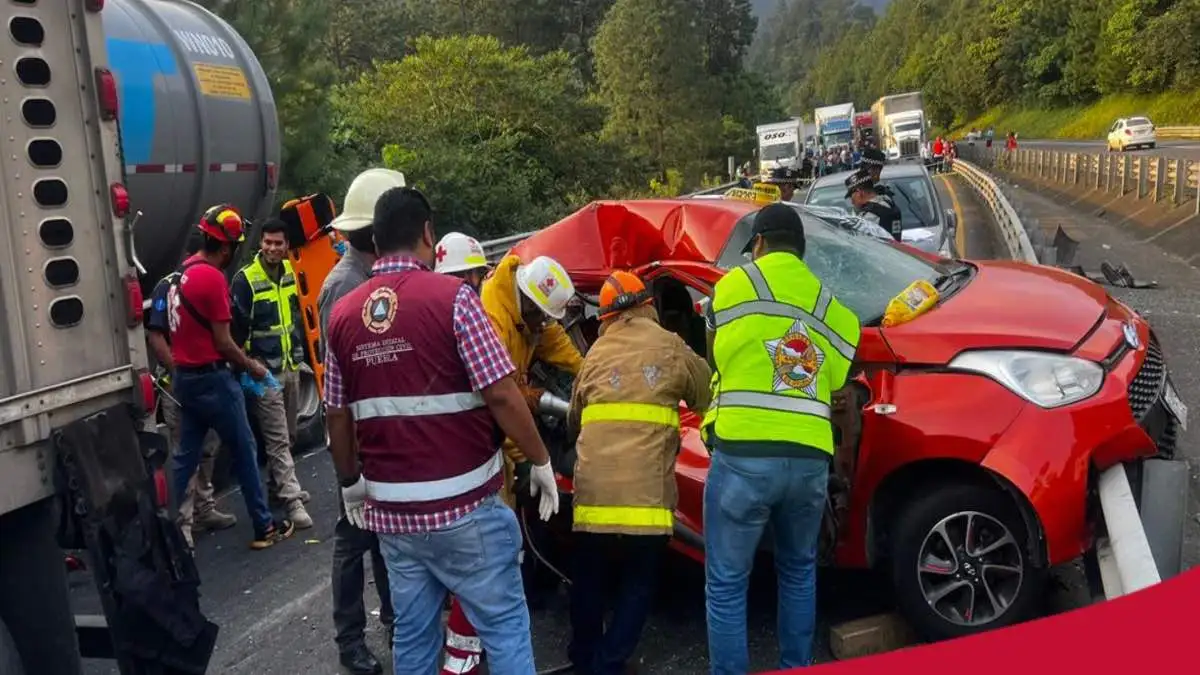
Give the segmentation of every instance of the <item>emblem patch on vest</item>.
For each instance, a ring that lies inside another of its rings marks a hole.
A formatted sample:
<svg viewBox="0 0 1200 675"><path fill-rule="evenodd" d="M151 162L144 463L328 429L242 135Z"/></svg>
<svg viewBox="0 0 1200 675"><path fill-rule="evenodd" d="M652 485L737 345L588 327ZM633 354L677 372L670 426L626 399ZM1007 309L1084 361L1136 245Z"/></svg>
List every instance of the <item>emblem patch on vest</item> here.
<svg viewBox="0 0 1200 675"><path fill-rule="evenodd" d="M392 326L397 310L397 296L394 290L389 287L384 286L376 289L369 295L363 305L362 312L362 319L365 327L372 333L381 334L385 332Z"/></svg>
<svg viewBox="0 0 1200 675"><path fill-rule="evenodd" d="M659 378L659 370L656 365L644 366L642 372L647 385L652 389L656 388Z"/></svg>
<svg viewBox="0 0 1200 675"><path fill-rule="evenodd" d="M775 373L773 388L776 393L791 390L799 390L811 397L817 397L817 378L824 359L824 353L812 340L807 327L802 321L796 320L781 339L765 341L765 346L773 361Z"/></svg>

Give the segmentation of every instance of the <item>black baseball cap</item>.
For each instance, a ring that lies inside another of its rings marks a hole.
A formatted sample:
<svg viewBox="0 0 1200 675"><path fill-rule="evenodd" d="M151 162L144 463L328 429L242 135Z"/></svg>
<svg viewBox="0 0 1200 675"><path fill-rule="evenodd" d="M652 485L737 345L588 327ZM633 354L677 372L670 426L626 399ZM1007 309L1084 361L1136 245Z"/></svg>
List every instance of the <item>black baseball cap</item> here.
<svg viewBox="0 0 1200 675"><path fill-rule="evenodd" d="M797 236L800 242L804 241L804 232L803 221L795 208L782 203L774 203L767 206L755 213L751 235L742 251L743 254L748 253L753 249L754 240L756 236L770 233L789 232Z"/></svg>

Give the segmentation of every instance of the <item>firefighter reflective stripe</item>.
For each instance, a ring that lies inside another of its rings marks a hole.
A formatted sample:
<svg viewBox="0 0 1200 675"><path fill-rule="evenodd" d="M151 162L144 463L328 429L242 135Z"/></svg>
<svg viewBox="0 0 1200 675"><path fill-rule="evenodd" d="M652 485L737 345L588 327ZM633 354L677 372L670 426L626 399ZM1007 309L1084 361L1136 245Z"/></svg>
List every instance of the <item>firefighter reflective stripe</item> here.
<svg viewBox="0 0 1200 675"><path fill-rule="evenodd" d="M450 478L428 481L400 482L388 482L365 480L368 496L377 501L401 503L430 501L453 498L479 488L501 472L503 465L503 454L497 451L492 457L483 464L471 470Z"/></svg>
<svg viewBox="0 0 1200 675"><path fill-rule="evenodd" d="M573 509L574 523L582 525L628 527L638 527L668 529L673 528L673 510L663 507L621 506L601 506L576 504Z"/></svg>
<svg viewBox="0 0 1200 675"><path fill-rule="evenodd" d="M676 428L680 427L680 415L677 407L670 407L653 404L639 403L599 403L586 406L581 413L581 425L586 425L597 422L637 422L662 425Z"/></svg>
<svg viewBox="0 0 1200 675"><path fill-rule="evenodd" d="M451 629L447 629L446 646L447 647L464 651L478 653L482 651L482 646L481 639L477 636L464 636L456 632Z"/></svg>
<svg viewBox="0 0 1200 675"><path fill-rule="evenodd" d="M755 408L759 409L816 416L828 419L831 413L829 405L817 400L757 392L731 391L720 393L715 400L716 405L725 408L734 407Z"/></svg>
<svg viewBox="0 0 1200 675"><path fill-rule="evenodd" d="M407 417L450 414L472 410L486 406L482 396L476 392L420 396L404 396L382 397L364 399L351 403L349 407L355 420L362 420L383 417Z"/></svg>

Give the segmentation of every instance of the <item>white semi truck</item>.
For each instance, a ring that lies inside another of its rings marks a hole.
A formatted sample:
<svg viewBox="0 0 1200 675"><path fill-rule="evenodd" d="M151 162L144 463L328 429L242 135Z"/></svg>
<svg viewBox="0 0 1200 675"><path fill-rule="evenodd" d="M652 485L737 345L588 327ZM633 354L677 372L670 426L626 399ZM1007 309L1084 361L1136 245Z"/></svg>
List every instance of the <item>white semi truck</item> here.
<svg viewBox="0 0 1200 675"><path fill-rule="evenodd" d="M855 114L855 108L853 103L844 103L842 104L820 107L814 109L814 120L816 127L816 136L823 147L827 149L839 146L849 145L853 140L853 122Z"/></svg>
<svg viewBox="0 0 1200 675"><path fill-rule="evenodd" d="M760 175L765 175L775 168L796 166L800 164L804 148L804 123L799 117L785 121L757 126L759 171Z"/></svg>
<svg viewBox="0 0 1200 675"><path fill-rule="evenodd" d="M872 110L875 122L878 127L880 148L893 160L918 158L927 138L928 125L923 108L922 92L917 91L882 97L872 105Z"/></svg>

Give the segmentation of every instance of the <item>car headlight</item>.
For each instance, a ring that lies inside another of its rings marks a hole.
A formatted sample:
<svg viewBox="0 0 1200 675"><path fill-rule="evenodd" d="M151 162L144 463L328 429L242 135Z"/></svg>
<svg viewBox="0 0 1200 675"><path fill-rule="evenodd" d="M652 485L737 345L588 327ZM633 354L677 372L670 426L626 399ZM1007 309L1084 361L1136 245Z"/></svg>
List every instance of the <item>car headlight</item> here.
<svg viewBox="0 0 1200 675"><path fill-rule="evenodd" d="M1043 408L1053 408L1071 404L1094 395L1102 387L1104 371L1097 363L1070 356L1042 352L1005 350L1001 351L972 351L959 355L950 362L949 368L987 375L1018 395Z"/></svg>

